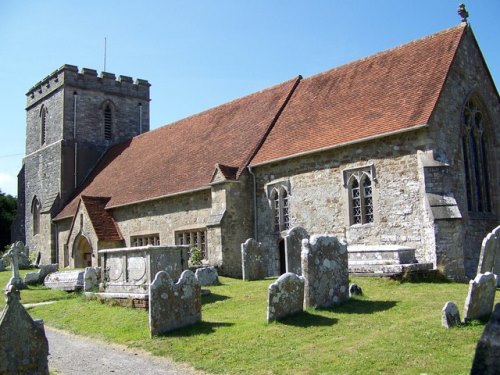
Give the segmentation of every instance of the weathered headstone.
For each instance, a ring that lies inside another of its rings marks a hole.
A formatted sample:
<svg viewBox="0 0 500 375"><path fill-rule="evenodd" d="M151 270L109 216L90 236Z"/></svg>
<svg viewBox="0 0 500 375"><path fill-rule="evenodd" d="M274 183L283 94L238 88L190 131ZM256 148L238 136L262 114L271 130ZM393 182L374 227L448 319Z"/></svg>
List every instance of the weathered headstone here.
<svg viewBox="0 0 500 375"><path fill-rule="evenodd" d="M66 271L61 271L52 273L46 276L44 280L44 285L51 289L56 289L68 291L77 291L81 290L84 286L84 270L68 270Z"/></svg>
<svg viewBox="0 0 500 375"><path fill-rule="evenodd" d="M457 306L454 302L450 301L448 301L444 306L442 310L442 326L447 327L445 328L450 328L454 326L459 326L461 323L460 314Z"/></svg>
<svg viewBox="0 0 500 375"><path fill-rule="evenodd" d="M266 274L266 268L264 262L262 244L251 238L241 245L242 263L242 270L243 280L257 280L264 279Z"/></svg>
<svg viewBox="0 0 500 375"><path fill-rule="evenodd" d="M26 311L20 302L20 292L11 285L6 293L7 299L7 304L0 318L0 374L49 374L48 367L48 342L46 338L42 320L35 322Z"/></svg>
<svg viewBox="0 0 500 375"><path fill-rule="evenodd" d="M97 290L99 286L100 276L100 268L98 267L86 267L84 272L83 281L83 290L86 292Z"/></svg>
<svg viewBox="0 0 500 375"><path fill-rule="evenodd" d="M201 287L193 272L188 269L182 273L178 281L175 285L167 272L163 271L158 272L149 289L149 319L151 336L160 335L201 321Z"/></svg>
<svg viewBox="0 0 500 375"><path fill-rule="evenodd" d="M19 262L22 258L24 254L24 246L22 242L19 241L11 245L11 247L7 253L5 253L4 257L9 260L11 264L12 276L9 281L5 288L6 290L12 285L18 290L26 288L26 286L19 273Z"/></svg>
<svg viewBox="0 0 500 375"><path fill-rule="evenodd" d="M327 307L344 302L349 298L348 260L347 245L345 241L339 240L333 236L322 236L314 235L309 239L302 240L302 274L305 280L304 307Z"/></svg>
<svg viewBox="0 0 500 375"><path fill-rule="evenodd" d="M350 285L349 290L349 296L359 296L363 294L362 288L357 285L357 284L354 283Z"/></svg>
<svg viewBox="0 0 500 375"><path fill-rule="evenodd" d="M494 230L487 235L483 240L481 248L480 255L477 272L478 274L481 273L491 272L499 276L500 276L500 226L497 226ZM500 277L497 280L497 286L500 286Z"/></svg>
<svg viewBox="0 0 500 375"><path fill-rule="evenodd" d="M478 274L475 279L469 282L469 289L464 308L464 321L467 322L474 319L481 319L489 317L492 311L494 302L496 287L496 277L492 272L487 272L484 274Z"/></svg>
<svg viewBox="0 0 500 375"><path fill-rule="evenodd" d="M300 227L295 227L290 229L284 239L285 243L285 252L286 272L291 272L301 276L302 273L301 262L302 240L309 238L309 234L304 228Z"/></svg>
<svg viewBox="0 0 500 375"><path fill-rule="evenodd" d="M218 273L217 272L216 268L212 266L208 267L206 267L198 268L195 273L195 276L201 286L218 285L219 285Z"/></svg>
<svg viewBox="0 0 500 375"><path fill-rule="evenodd" d="M471 375L496 375L500 374L500 302L495 307L494 311L487 325L486 325L482 335L477 345L472 367L471 371Z"/></svg>
<svg viewBox="0 0 500 375"><path fill-rule="evenodd" d="M303 311L304 289L304 278L293 273L285 273L278 278L274 283L269 286L268 291L267 321L270 322Z"/></svg>
<svg viewBox="0 0 500 375"><path fill-rule="evenodd" d="M46 276L52 273L57 272L59 268L59 264L50 264L46 265L40 265L38 271L36 272L27 273L25 276L24 282L28 285L39 284L43 283L44 280Z"/></svg>

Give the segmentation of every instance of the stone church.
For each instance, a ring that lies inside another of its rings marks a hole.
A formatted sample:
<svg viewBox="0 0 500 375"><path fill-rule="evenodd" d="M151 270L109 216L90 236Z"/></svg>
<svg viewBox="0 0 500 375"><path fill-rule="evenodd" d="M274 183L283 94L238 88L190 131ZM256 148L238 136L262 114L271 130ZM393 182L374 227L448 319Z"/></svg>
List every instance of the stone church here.
<svg viewBox="0 0 500 375"><path fill-rule="evenodd" d="M19 221L17 238L25 241L32 251L41 251L43 263L58 262L62 268L100 264L99 249L162 244L185 244L199 248L208 263L217 266L221 274L241 278L241 244L250 237L259 240L265 250L269 275L283 272L283 237L291 227L301 226L310 234L329 233L346 239L350 246L407 246L415 249L418 262L427 262L453 277L474 276L482 238L499 223L500 197L500 98L470 25L463 24L307 78L300 76L149 132L150 84L142 80L65 65L34 85L27 93L26 153L19 176Z"/></svg>

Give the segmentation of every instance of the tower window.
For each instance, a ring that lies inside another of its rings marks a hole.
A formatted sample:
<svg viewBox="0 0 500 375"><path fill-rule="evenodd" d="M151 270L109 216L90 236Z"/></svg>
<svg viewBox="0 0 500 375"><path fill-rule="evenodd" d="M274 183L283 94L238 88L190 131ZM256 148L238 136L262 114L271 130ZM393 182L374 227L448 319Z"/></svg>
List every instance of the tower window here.
<svg viewBox="0 0 500 375"><path fill-rule="evenodd" d="M46 142L46 122L47 110L45 106L42 106L40 112L40 141L41 145L44 145Z"/></svg>
<svg viewBox="0 0 500 375"><path fill-rule="evenodd" d="M41 204L37 197L34 197L32 204L31 210L32 216L32 223L33 235L36 235L40 233L40 218Z"/></svg>
<svg viewBox="0 0 500 375"><path fill-rule="evenodd" d="M111 140L112 136L112 113L111 109L109 105L106 105L105 109L104 110L104 136L106 140Z"/></svg>

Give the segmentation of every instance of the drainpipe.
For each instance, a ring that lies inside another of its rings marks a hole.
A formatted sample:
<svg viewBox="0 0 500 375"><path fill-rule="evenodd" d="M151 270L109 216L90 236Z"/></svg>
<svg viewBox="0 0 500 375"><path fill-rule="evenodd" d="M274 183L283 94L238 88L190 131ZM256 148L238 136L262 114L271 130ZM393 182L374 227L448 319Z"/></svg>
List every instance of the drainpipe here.
<svg viewBox="0 0 500 375"><path fill-rule="evenodd" d="M73 94L74 102L73 124L73 128L74 150L74 187L76 190L77 184L77 169L78 161L77 163L78 157L78 148L76 135L77 117L77 93L76 90Z"/></svg>
<svg viewBox="0 0 500 375"><path fill-rule="evenodd" d="M253 178L253 200L254 220L254 227L253 234L256 241L258 241L258 233L257 228L258 222L257 211L257 207L256 186L256 177L252 170L250 166L247 167L247 168L250 174Z"/></svg>

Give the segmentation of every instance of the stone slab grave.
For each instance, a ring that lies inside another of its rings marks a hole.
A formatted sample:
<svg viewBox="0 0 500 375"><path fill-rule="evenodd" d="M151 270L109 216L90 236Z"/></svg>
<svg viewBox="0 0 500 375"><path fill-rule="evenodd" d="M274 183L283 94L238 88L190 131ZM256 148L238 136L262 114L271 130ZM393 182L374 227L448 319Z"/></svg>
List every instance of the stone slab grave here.
<svg viewBox="0 0 500 375"><path fill-rule="evenodd" d="M459 326L461 323L460 314L457 306L454 302L450 301L448 301L445 305L442 310L442 325L446 328L450 328L454 326Z"/></svg>
<svg viewBox="0 0 500 375"><path fill-rule="evenodd" d="M500 374L500 302L495 307L492 315L489 321L485 327L481 337L477 344L470 375L479 375Z"/></svg>
<svg viewBox="0 0 500 375"><path fill-rule="evenodd" d="M195 274L196 279L197 279L201 286L219 285L220 283L219 284L218 274L216 268L212 266L208 267L204 267L196 269Z"/></svg>
<svg viewBox="0 0 500 375"><path fill-rule="evenodd" d="M278 278L275 282L268 287L267 321L271 322L297 313L303 311L304 291L304 278L293 273L285 273Z"/></svg>
<svg viewBox="0 0 500 375"><path fill-rule="evenodd" d="M49 374L47 357L49 349L47 340L45 334L43 323L41 320L34 321L24 308L20 302L20 293L14 286L10 286L6 293L7 303L5 308L0 318L0 374Z"/></svg>
<svg viewBox="0 0 500 375"><path fill-rule="evenodd" d="M103 270L103 279L101 283L102 287L100 293L96 293L98 298L119 300L128 301L133 301L132 306L137 307L147 307L149 287L155 276L159 271L166 271L172 279L177 280L184 270L188 269L189 251L189 247L180 245L162 245L160 246L146 246L127 248L108 249L100 250L99 253Z"/></svg>
<svg viewBox="0 0 500 375"><path fill-rule="evenodd" d="M44 285L48 288L53 289L68 291L68 292L75 291L79 291L83 289L84 285L84 270L79 269L77 270L68 270L55 272L47 275L44 281Z"/></svg>
<svg viewBox="0 0 500 375"><path fill-rule="evenodd" d="M317 307L326 308L343 302L349 299L349 281L347 243L343 240L338 240L336 236L322 235L314 235L309 239L302 240L302 250L301 254L302 262L302 274L305 280L304 307Z"/></svg>
<svg viewBox="0 0 500 375"><path fill-rule="evenodd" d="M11 245L10 249L6 252L2 258L7 260L10 261L11 267L12 275L4 290L8 290L9 286L14 286L18 290L27 288L25 284L19 273L20 265L24 262L23 259L27 257L26 253L28 249L25 249L24 244L20 241L19 241Z"/></svg>
<svg viewBox="0 0 500 375"><path fill-rule="evenodd" d="M251 238L244 242L246 243L241 244L242 266L242 271L243 279L248 281L253 280L260 280L266 278L266 266L264 263L264 256L263 251L262 244Z"/></svg>
<svg viewBox="0 0 500 375"><path fill-rule="evenodd" d="M481 319L489 317L492 311L494 302L497 282L497 276L490 272L486 272L485 274L478 274L475 279L469 282L469 290L465 301L464 310L464 321L467 322L476 319Z"/></svg>
<svg viewBox="0 0 500 375"><path fill-rule="evenodd" d="M483 240L480 252L480 256L478 265L477 274L482 273L491 272L499 276L500 276L500 226L497 226L494 230L487 235ZM497 287L500 287L500 277L497 277Z"/></svg>
<svg viewBox="0 0 500 375"><path fill-rule="evenodd" d="M294 227L289 230L284 238L285 244L285 256L286 272L294 273L298 275L302 274L301 260L302 242L303 239L309 239L309 234L304 228L300 227Z"/></svg>
<svg viewBox="0 0 500 375"><path fill-rule="evenodd" d="M427 271L433 269L433 263L418 263L415 256L415 248L405 246L393 245L348 245L349 265L349 272L360 276L371 275L384 275L391 276L411 272Z"/></svg>
<svg viewBox="0 0 500 375"><path fill-rule="evenodd" d="M35 272L26 273L25 278L24 280L25 284L30 285L42 284L48 274L56 272L60 269L58 264L48 264L46 265L40 265L38 266L38 270L39 271Z"/></svg>
<svg viewBox="0 0 500 375"><path fill-rule="evenodd" d="M159 271L149 287L149 315L150 331L151 337L163 334L201 321L201 287L193 272L189 270L185 270L181 275L177 283L174 283L166 271Z"/></svg>

